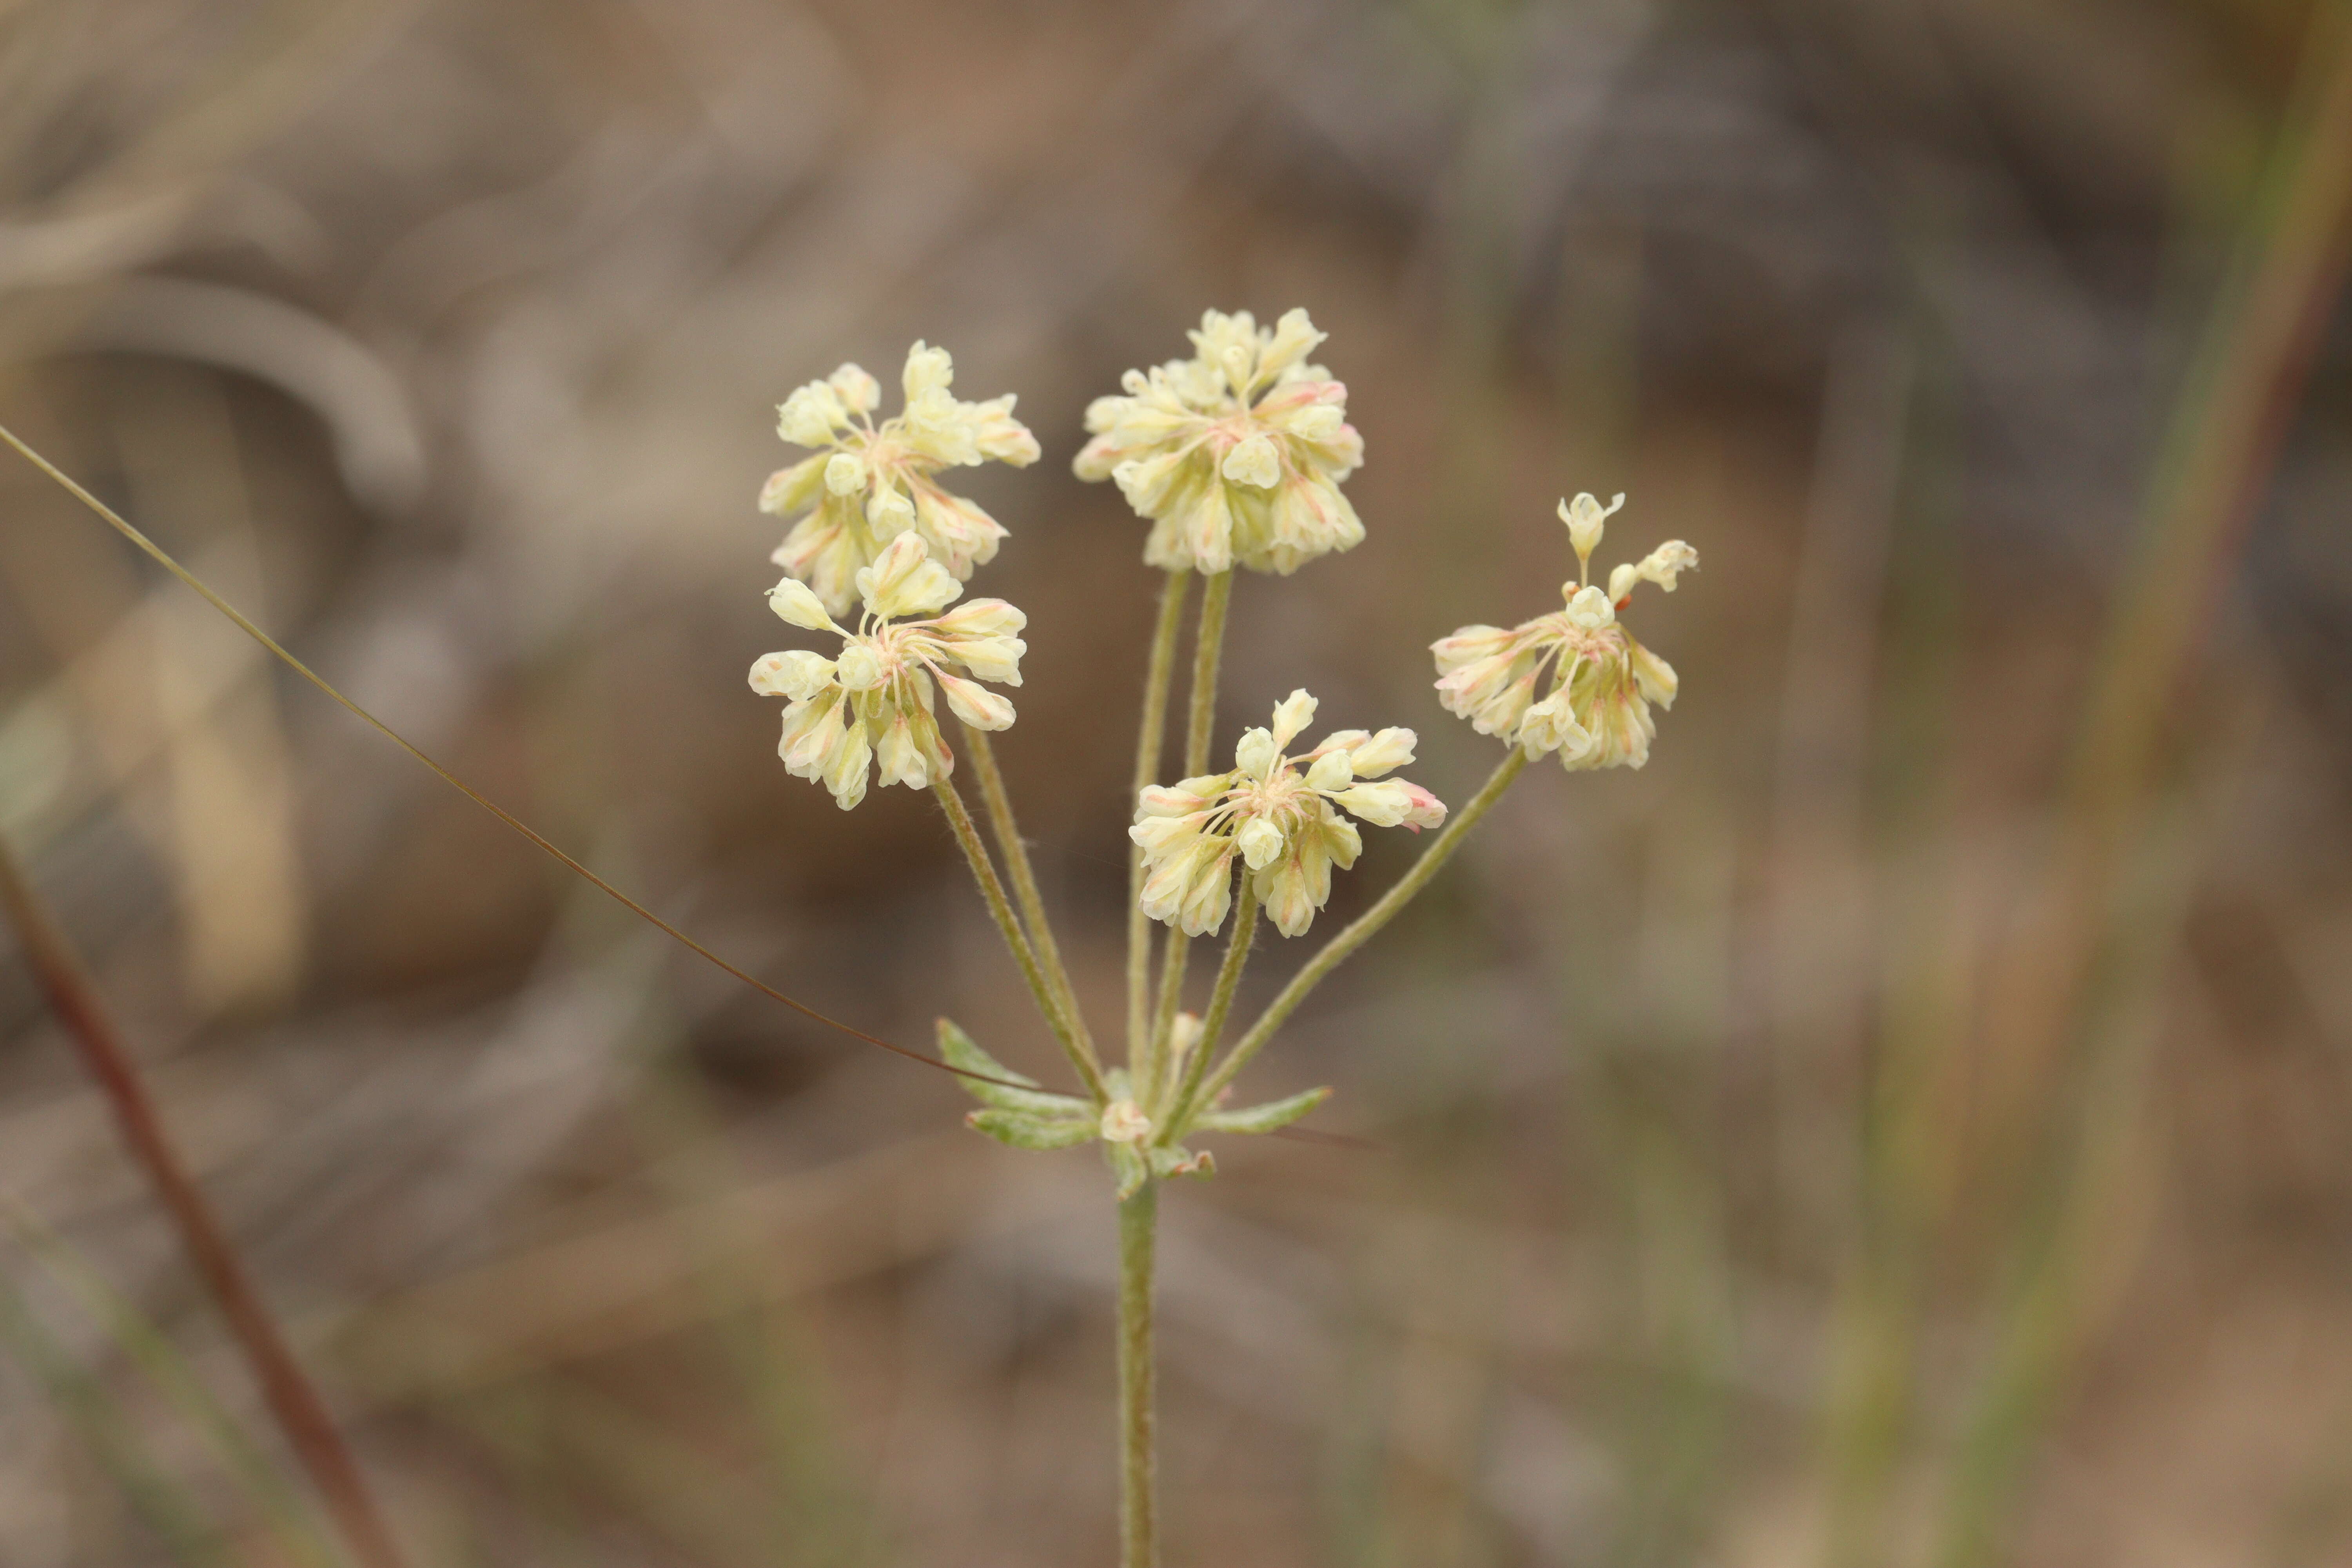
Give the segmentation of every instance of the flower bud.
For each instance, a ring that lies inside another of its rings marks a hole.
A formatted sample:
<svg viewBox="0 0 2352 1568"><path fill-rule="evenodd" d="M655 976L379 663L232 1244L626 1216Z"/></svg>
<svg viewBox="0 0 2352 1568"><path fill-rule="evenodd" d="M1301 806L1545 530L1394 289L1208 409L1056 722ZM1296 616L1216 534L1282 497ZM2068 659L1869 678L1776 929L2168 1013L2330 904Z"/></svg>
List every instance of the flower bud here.
<svg viewBox="0 0 2352 1568"><path fill-rule="evenodd" d="M971 681L940 671L935 676L955 716L976 729L993 731L1008 729L1015 720L1013 705L1006 699Z"/></svg>
<svg viewBox="0 0 2352 1568"><path fill-rule="evenodd" d="M835 624L814 592L798 579L785 578L768 593L769 603L774 613L791 625L811 630L835 629Z"/></svg>
<svg viewBox="0 0 2352 1568"><path fill-rule="evenodd" d="M1349 752L1343 749L1328 752L1318 758L1309 769L1307 777L1308 786L1322 793L1346 789L1354 779L1354 768Z"/></svg>
<svg viewBox="0 0 2352 1568"><path fill-rule="evenodd" d="M818 655L803 649L767 654L752 665L749 677L751 689L760 695L781 696L798 700L807 700L816 696L834 679L835 666Z"/></svg>
<svg viewBox="0 0 2352 1568"><path fill-rule="evenodd" d="M1272 739L1276 749L1286 748L1313 720L1318 709L1318 700L1303 689L1297 689L1273 710Z"/></svg>
<svg viewBox="0 0 2352 1568"><path fill-rule="evenodd" d="M1372 826L1385 827L1402 825L1412 803L1407 785L1401 781L1382 781L1358 784L1334 795L1335 803Z"/></svg>
<svg viewBox="0 0 2352 1568"><path fill-rule="evenodd" d="M844 689L851 691L868 690L881 684L886 677L883 666L871 645L863 639L853 639L845 648L835 666L836 676Z"/></svg>
<svg viewBox="0 0 2352 1568"><path fill-rule="evenodd" d="M947 392L952 381L953 370L951 355L946 350L929 346L919 340L911 348L902 374L902 386L908 404L912 405L928 395Z"/></svg>
<svg viewBox="0 0 2352 1568"><path fill-rule="evenodd" d="M1369 740L1349 748L1354 774L1358 777L1375 777L1414 762L1417 743L1416 732L1410 728L1390 727L1381 730Z"/></svg>
<svg viewBox="0 0 2352 1568"><path fill-rule="evenodd" d="M1262 868L1278 857L1284 848L1284 836L1272 821L1263 816L1254 816L1240 828L1235 839L1246 863L1254 870Z"/></svg>
<svg viewBox="0 0 2352 1568"><path fill-rule="evenodd" d="M831 444L836 429L849 423L848 413L838 392L824 382L813 382L795 390L779 408L779 436L796 446L817 447Z"/></svg>
<svg viewBox="0 0 2352 1568"><path fill-rule="evenodd" d="M864 509L865 518L875 537L887 542L913 525L916 516L915 505L908 496L889 483L878 483L868 491Z"/></svg>
<svg viewBox="0 0 2352 1568"><path fill-rule="evenodd" d="M1272 732L1261 728L1252 728L1244 732L1236 745L1234 756L1238 770L1254 779L1265 780L1279 750Z"/></svg>
<svg viewBox="0 0 2352 1568"><path fill-rule="evenodd" d="M1220 472L1226 480L1264 489L1271 489L1281 477L1280 459L1271 440L1262 434L1252 436L1233 447L1220 466Z"/></svg>
<svg viewBox="0 0 2352 1568"><path fill-rule="evenodd" d="M1598 631L1610 626L1615 618L1610 598L1599 588L1587 584L1568 596L1567 616L1571 623L1588 632Z"/></svg>
<svg viewBox="0 0 2352 1568"><path fill-rule="evenodd" d="M893 539L871 565L859 569L855 581L868 612L883 618L898 618L937 612L961 595L962 586L946 569L929 558L928 547L919 534L905 532Z"/></svg>
<svg viewBox="0 0 2352 1568"><path fill-rule="evenodd" d="M877 379L853 363L845 363L827 380L848 409L859 414L869 414L878 405L881 390Z"/></svg>

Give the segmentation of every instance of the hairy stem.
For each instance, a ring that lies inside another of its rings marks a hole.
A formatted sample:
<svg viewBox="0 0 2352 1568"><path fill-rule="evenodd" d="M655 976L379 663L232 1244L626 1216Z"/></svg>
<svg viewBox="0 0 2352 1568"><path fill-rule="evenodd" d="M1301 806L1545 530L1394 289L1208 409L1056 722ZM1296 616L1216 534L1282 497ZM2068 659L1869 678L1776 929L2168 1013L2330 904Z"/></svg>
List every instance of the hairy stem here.
<svg viewBox="0 0 2352 1568"><path fill-rule="evenodd" d="M1156 1376L1154 1334L1154 1289L1158 1181L1150 1180L1119 1205L1119 1274L1118 1349L1121 1464L1121 1568L1157 1568L1156 1473Z"/></svg>
<svg viewBox="0 0 2352 1568"><path fill-rule="evenodd" d="M1185 1064L1180 1089L1166 1103L1179 1112L1192 1102L1226 1022L1241 976L1252 947L1259 914L1258 900L1248 891L1246 869L1234 930L1202 1023L1202 1033ZM1162 1142L1171 1142L1184 1125L1177 1115L1165 1116Z"/></svg>
<svg viewBox="0 0 2352 1568"><path fill-rule="evenodd" d="M254 1287L234 1244L171 1140L134 1060L85 969L5 844L0 842L0 903L5 903L28 965L103 1092L129 1150L149 1178L260 1385L266 1402L295 1454L320 1491L355 1558L368 1568L404 1568L404 1557L323 1399L294 1357L268 1308Z"/></svg>
<svg viewBox="0 0 2352 1568"><path fill-rule="evenodd" d="M1206 772L1213 733L1221 657L1233 580L1232 571L1208 576L1201 609L1190 691L1184 775L1194 776Z"/></svg>
<svg viewBox="0 0 2352 1568"><path fill-rule="evenodd" d="M931 787L969 863L991 914L1030 988L1038 1007L1092 1097L1100 1104L1106 1098L1101 1075L1064 1013L1019 922L967 806L947 777L935 777Z"/></svg>
<svg viewBox="0 0 2352 1568"><path fill-rule="evenodd" d="M1192 576L1188 571L1167 573L1149 657L1130 810L1142 791L1158 784L1181 615ZM1131 1067L1145 1068L1150 1038L1151 921L1141 909L1141 890L1145 877L1141 847L1131 845L1128 927L1128 1053Z"/></svg>
<svg viewBox="0 0 2352 1568"><path fill-rule="evenodd" d="M1342 930L1295 975L1234 1047L1229 1056L1175 1113L1178 1123L1198 1105L1213 1102L1318 984L1391 920L1442 869L1476 822L1496 803L1528 763L1525 753L1515 747L1478 792L1451 819L1412 868L1368 910Z"/></svg>
<svg viewBox="0 0 2352 1568"><path fill-rule="evenodd" d="M1208 576L1200 612L1189 700L1184 776L1198 776L1206 771L1213 729L1218 677L1233 578L1231 570ZM1145 1068L1147 1081L1160 1078L1170 1050L1174 1019L1180 1010L1191 939L1180 930L1171 928L1168 934L1158 1002Z"/></svg>
<svg viewBox="0 0 2352 1568"><path fill-rule="evenodd" d="M1077 1050L1093 1066L1096 1078L1100 1077L1100 1062L1049 922L1025 843L1021 837L1010 797L986 731L964 724L963 728L994 836L1039 966L1063 1011Z"/></svg>

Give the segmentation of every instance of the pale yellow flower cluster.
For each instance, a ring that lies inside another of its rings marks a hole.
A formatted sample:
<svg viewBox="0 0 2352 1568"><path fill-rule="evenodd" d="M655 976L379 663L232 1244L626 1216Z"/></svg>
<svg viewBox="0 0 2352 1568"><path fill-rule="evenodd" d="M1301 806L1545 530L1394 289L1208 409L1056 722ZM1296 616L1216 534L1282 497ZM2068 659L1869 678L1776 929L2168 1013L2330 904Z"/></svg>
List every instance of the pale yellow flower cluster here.
<svg viewBox="0 0 2352 1568"><path fill-rule="evenodd" d="M918 342L909 352L902 375L904 407L899 415L875 424L881 389L874 377L853 363L794 391L780 408L779 435L788 442L818 449L814 455L771 476L760 498L761 510L784 518L807 510L772 557L788 574L807 584L829 613L844 616L856 601L856 575L899 535L911 530L926 542L934 561L961 583L993 556L1006 531L977 505L941 488L933 478L941 468L994 460L1023 468L1041 455L1036 438L1013 416L1013 394L977 403L960 401L951 395L952 362L947 352Z"/></svg>
<svg viewBox="0 0 2352 1568"><path fill-rule="evenodd" d="M1563 585L1564 608L1507 630L1487 626L1469 626L1433 644L1441 703L1481 731L1523 748L1531 760L1555 752L1569 771L1644 764L1656 730L1650 705L1670 710L1679 683L1672 667L1639 644L1616 618L1638 582L1652 582L1671 594L1680 572L1697 568L1697 552L1682 541L1671 541L1640 562L1615 567L1605 593L1587 581L1571 580ZM1589 558L1602 536L1604 519L1623 504L1622 494L1605 510L1588 493L1559 508L1580 563L1580 578L1590 576Z"/></svg>
<svg viewBox="0 0 2352 1568"><path fill-rule="evenodd" d="M1362 523L1339 487L1362 462L1363 441L1345 419L1346 387L1304 359L1324 338L1302 310L1293 309L1271 329L1258 327L1250 313L1206 312L1192 336L1195 357L1125 374L1122 395L1097 399L1087 411L1086 427L1093 437L1073 463L1082 480L1114 479L1135 511L1154 524L1145 547L1146 563L1172 571L1225 572L1235 565L1286 575L1318 556L1351 548L1365 536Z"/></svg>
<svg viewBox="0 0 2352 1568"><path fill-rule="evenodd" d="M839 626L811 586L788 576L770 592L771 606L789 625L840 635L845 647L836 659L800 650L766 654L751 668L750 683L757 693L788 698L778 752L792 774L823 783L844 811L863 800L871 766L878 762L880 783L923 788L952 773L954 763L933 711L935 683L956 716L978 730L1008 729L1015 716L1011 702L978 681L1019 687L1024 615L999 599L976 599L939 616L963 590L919 532L900 532L854 579L865 608L856 632Z"/></svg>
<svg viewBox="0 0 2352 1568"><path fill-rule="evenodd" d="M1312 751L1292 757L1283 751L1313 719L1317 701L1302 689L1275 708L1271 727L1249 730L1236 746L1234 770L1142 790L1130 837L1142 848L1147 873L1141 904L1147 914L1197 937L1218 930L1229 909L1236 855L1246 868L1248 890L1285 936L1302 935L1329 896L1331 868L1350 868L1361 850L1360 835L1341 810L1373 826L1420 829L1443 824L1447 808L1427 790L1402 780L1372 781L1412 761L1416 738L1411 729L1334 731Z"/></svg>

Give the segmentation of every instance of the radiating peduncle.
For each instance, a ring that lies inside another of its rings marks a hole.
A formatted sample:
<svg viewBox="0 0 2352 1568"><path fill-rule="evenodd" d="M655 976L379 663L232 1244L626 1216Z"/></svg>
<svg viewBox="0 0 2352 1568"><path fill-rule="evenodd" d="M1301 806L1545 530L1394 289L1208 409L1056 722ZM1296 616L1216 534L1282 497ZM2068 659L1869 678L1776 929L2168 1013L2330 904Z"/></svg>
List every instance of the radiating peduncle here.
<svg viewBox="0 0 2352 1568"><path fill-rule="evenodd" d="M1082 1045L1074 1022L1065 1015L1016 917L966 805L949 779L942 775L932 781L932 789L964 854L987 906L1041 1013L1094 1100L1098 1103L1108 1099L1102 1074Z"/></svg>
<svg viewBox="0 0 2352 1568"><path fill-rule="evenodd" d="M1188 717L1183 773L1187 778L1205 773L1213 733L1217 688L1233 576L1230 569L1207 578L1199 616L1188 700ZM1176 1018L1181 1007L1184 977L1188 968L1190 936L1181 929L1172 929L1168 935L1148 1051L1138 1066L1139 1076L1150 1083L1163 1075Z"/></svg>
<svg viewBox="0 0 2352 1568"><path fill-rule="evenodd" d="M986 731L966 724L963 729L994 837L1039 967L1072 1032L1074 1047L1090 1066L1097 1080L1102 1068L1045 910L1025 841L1022 837L1009 795Z"/></svg>
<svg viewBox="0 0 2352 1568"><path fill-rule="evenodd" d="M1237 1042L1227 1058L1177 1102L1169 1121L1180 1129L1200 1107L1213 1104L1320 982L1401 911L1440 871L1472 829L1527 765L1527 754L1515 749L1496 769L1480 791L1456 813L1412 868L1372 907L1331 939L1291 980Z"/></svg>
<svg viewBox="0 0 2352 1568"><path fill-rule="evenodd" d="M1167 572L1164 580L1148 662L1132 794L1137 795L1159 783L1169 703L1182 614L1192 575L1190 572ZM1140 906L1143 864L1140 847L1130 846L1127 964L1128 1054L1130 1066L1141 1069L1149 1055L1151 1017L1151 921Z"/></svg>

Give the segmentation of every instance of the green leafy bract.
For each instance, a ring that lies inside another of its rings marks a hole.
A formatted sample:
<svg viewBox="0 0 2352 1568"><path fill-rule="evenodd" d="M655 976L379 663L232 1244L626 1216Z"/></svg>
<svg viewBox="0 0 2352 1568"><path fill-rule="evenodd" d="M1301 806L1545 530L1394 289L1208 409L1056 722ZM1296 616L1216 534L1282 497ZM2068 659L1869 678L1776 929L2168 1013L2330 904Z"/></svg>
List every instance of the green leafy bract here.
<svg viewBox="0 0 2352 1568"><path fill-rule="evenodd" d="M1086 1100L1036 1088L1036 1080L1005 1067L980 1047L952 1021L941 1016L936 1025L940 1056L954 1068L1006 1082L990 1082L965 1076L959 1080L968 1093L986 1106L1051 1121L1075 1116L1086 1117L1091 1129L1096 1112Z"/></svg>
<svg viewBox="0 0 2352 1568"><path fill-rule="evenodd" d="M1267 1134L1299 1120L1328 1100L1333 1091L1329 1087L1320 1087L1287 1098L1236 1110L1211 1112L1195 1118L1190 1131L1244 1134Z"/></svg>
<svg viewBox="0 0 2352 1568"><path fill-rule="evenodd" d="M965 1124L1011 1146L1034 1150L1051 1150L1071 1147L1097 1137L1099 1124L1093 1117L1045 1117L999 1108L988 1108L969 1112Z"/></svg>

